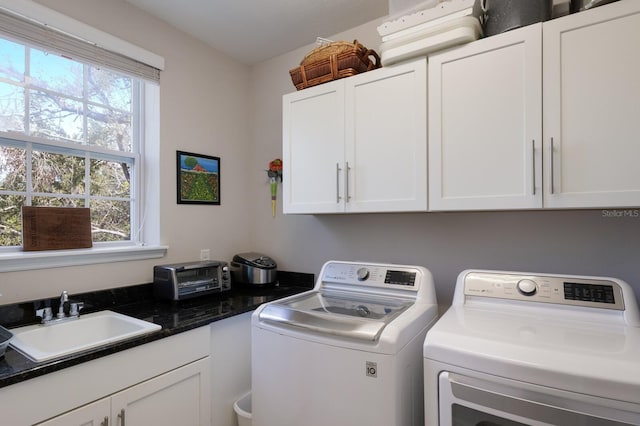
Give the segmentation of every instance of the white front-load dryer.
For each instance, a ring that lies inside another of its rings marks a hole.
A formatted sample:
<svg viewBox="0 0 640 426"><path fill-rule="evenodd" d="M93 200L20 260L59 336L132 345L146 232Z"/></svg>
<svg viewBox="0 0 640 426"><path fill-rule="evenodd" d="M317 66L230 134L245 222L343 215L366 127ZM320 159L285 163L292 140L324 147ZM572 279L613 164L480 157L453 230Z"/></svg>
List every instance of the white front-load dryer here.
<svg viewBox="0 0 640 426"><path fill-rule="evenodd" d="M324 264L314 290L262 305L252 315L252 406L253 426L350 426L357 425L380 426L421 426L424 422L422 356L422 346L427 330L437 319L437 306L432 276L424 267L402 265L331 261Z"/></svg>
<svg viewBox="0 0 640 426"><path fill-rule="evenodd" d="M632 288L625 282L615 278L505 271L467 270L458 276L452 306L427 333L424 346L426 426L470 426L481 425L504 426L621 426L640 425L640 313Z"/></svg>

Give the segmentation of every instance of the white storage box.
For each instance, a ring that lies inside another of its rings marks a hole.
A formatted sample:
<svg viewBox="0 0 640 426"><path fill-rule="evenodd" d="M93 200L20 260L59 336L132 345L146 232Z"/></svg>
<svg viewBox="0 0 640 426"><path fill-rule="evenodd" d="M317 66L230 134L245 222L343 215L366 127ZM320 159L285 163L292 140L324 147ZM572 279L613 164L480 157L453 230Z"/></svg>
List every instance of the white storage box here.
<svg viewBox="0 0 640 426"><path fill-rule="evenodd" d="M475 0L446 0L435 4L428 8L413 10L403 14L395 16L391 15L388 20L376 28L383 41L387 41L387 39L397 37L405 33L431 26L462 16L467 16L471 15L474 7Z"/></svg>
<svg viewBox="0 0 640 426"><path fill-rule="evenodd" d="M476 40L482 36L482 28L478 19L473 14L474 0L448 0L436 4L436 6L407 15L385 22L378 27L378 32L382 37L380 52L381 62L384 66L414 57L426 55L432 52Z"/></svg>
<svg viewBox="0 0 640 426"><path fill-rule="evenodd" d="M479 22L475 17L467 16L455 19L434 27L421 30L398 38L383 42L380 47L380 56L382 65L386 66L390 64L414 57L428 55L429 53L437 51L476 40L482 35L482 30Z"/></svg>

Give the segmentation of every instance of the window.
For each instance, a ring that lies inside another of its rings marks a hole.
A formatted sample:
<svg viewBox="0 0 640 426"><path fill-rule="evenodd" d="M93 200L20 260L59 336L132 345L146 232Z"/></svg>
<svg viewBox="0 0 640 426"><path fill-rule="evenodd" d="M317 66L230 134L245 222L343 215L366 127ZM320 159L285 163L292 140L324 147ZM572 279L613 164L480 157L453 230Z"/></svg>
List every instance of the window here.
<svg viewBox="0 0 640 426"><path fill-rule="evenodd" d="M147 155L157 158L159 119L159 72L165 62L162 58L27 0L11 2L15 10L7 10L4 0L0 0L0 271L4 271L161 257L167 249L158 245L157 190L142 193L150 173L157 175L158 165L144 162ZM41 262L48 254L21 253L22 236L21 209L24 205L43 206L87 207L91 209L91 221L94 249L49 257L57 260ZM144 231L144 221L153 224L154 231ZM24 11L37 15L25 18ZM114 51L102 46L114 46ZM154 213L147 216L146 209Z"/></svg>
<svg viewBox="0 0 640 426"><path fill-rule="evenodd" d="M139 144L141 84L138 79L0 38L0 136L0 223L0 243L3 247L21 245L21 209L23 205L46 206L91 207L93 242L136 241L131 232L136 229L139 204L135 195L135 180L140 171Z"/></svg>

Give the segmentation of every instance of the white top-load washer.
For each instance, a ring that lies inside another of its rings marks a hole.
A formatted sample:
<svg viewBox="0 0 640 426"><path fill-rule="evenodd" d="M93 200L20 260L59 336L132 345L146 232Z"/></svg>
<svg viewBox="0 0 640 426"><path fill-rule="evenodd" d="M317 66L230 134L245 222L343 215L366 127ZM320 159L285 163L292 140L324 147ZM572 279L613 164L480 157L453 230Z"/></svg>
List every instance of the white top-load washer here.
<svg viewBox="0 0 640 426"><path fill-rule="evenodd" d="M612 278L478 270L466 270L458 276L452 306L428 332L424 344L424 356L426 425L492 425L496 426L533 425L583 425L587 426L640 425L640 317L636 297L628 283Z"/></svg>
<svg viewBox="0 0 640 426"><path fill-rule="evenodd" d="M300 294L262 305L252 314L252 408L253 426L352 426L356 425L379 426L423 426L422 344L427 330L437 318L437 305L432 275L426 268L418 266L356 262L328 261L322 268L314 289Z"/></svg>

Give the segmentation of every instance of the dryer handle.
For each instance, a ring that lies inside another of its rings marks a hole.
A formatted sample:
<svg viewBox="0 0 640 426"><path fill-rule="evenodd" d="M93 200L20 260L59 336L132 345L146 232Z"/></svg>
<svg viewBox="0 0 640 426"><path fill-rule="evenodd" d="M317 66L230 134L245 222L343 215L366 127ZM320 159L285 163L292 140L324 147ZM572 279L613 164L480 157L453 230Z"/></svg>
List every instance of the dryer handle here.
<svg viewBox="0 0 640 426"><path fill-rule="evenodd" d="M605 405L606 400L584 395L585 401L577 401L570 392L513 381L501 383L473 378L452 373L445 372L440 374L440 387L449 387L456 403L464 406L465 402L499 411L507 419L516 419L512 416L549 424L591 424L596 417L600 419L603 413L624 416L624 412L630 415L631 411L619 411ZM607 418L608 422L601 424L622 425L631 418Z"/></svg>

